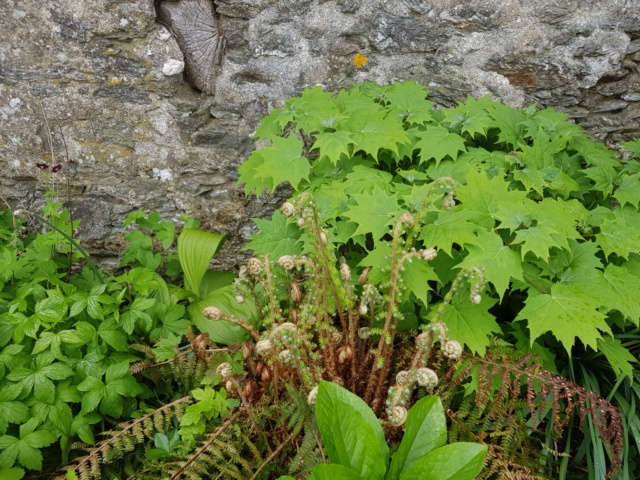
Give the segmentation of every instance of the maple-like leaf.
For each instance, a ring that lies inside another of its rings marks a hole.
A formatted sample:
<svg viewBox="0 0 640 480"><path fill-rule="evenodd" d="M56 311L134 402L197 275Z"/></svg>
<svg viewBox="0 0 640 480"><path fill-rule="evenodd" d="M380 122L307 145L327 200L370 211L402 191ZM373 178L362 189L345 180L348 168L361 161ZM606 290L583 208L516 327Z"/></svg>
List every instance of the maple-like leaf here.
<svg viewBox="0 0 640 480"><path fill-rule="evenodd" d="M478 354L483 357L490 342L489 340L490 336L501 331L493 315L487 311L497 302L489 296L483 296L480 304L478 305L472 303L467 295L455 295L451 303L446 306L441 318L448 328L448 335L470 349L474 354Z"/></svg>
<svg viewBox="0 0 640 480"><path fill-rule="evenodd" d="M327 157L331 162L332 164L336 165L343 154L348 157L350 153L349 148L353 143L352 137L348 132L340 131L330 132L319 133L315 135L316 140L313 146L314 149L319 149L319 158Z"/></svg>
<svg viewBox="0 0 640 480"><path fill-rule="evenodd" d="M260 232L252 236L252 239L244 249L253 250L255 255L263 255L268 254L270 258L277 259L284 255L299 255L302 251L302 246L300 240L301 232L299 228L294 222L287 219L280 211L276 211L270 220L258 219L253 219Z"/></svg>
<svg viewBox="0 0 640 480"><path fill-rule="evenodd" d="M464 152L466 149L464 138L457 134L451 132L447 129L441 126L427 126L425 131L419 131L415 134L420 140L415 144L414 149L420 149L419 158L420 156L420 163L423 163L430 159L435 159L436 165L447 156L455 160L458 156L458 152Z"/></svg>
<svg viewBox="0 0 640 480"><path fill-rule="evenodd" d="M403 263L400 276L407 291L414 294L417 299L427 306L427 294L430 289L428 283L430 281L437 281L438 279L432 266L427 261L412 259L412 263L406 262Z"/></svg>
<svg viewBox="0 0 640 480"><path fill-rule="evenodd" d="M352 195L352 199L358 204L350 206L344 215L359 226L354 235L371 233L376 241L381 238L387 233L389 233L389 227L395 215L399 212L400 208L397 200L395 196L386 194L383 190L376 186L371 193L356 194Z"/></svg>
<svg viewBox="0 0 640 480"><path fill-rule="evenodd" d="M452 248L454 244L461 246L477 242L476 231L483 228L469 220L475 217L475 213L463 210L441 211L434 220L427 223L421 230L419 238L429 247L437 247L438 250L442 250L451 256Z"/></svg>
<svg viewBox="0 0 640 480"><path fill-rule="evenodd" d="M640 252L640 244L637 242L640 237L640 215L622 210L615 210L612 215L605 218L600 227L600 233L596 235L596 241L601 247L607 258L611 253L615 253L619 256L627 259L631 253L636 253Z"/></svg>
<svg viewBox="0 0 640 480"><path fill-rule="evenodd" d="M521 151L520 156L524 161L525 165L530 168L541 170L548 167L556 167L555 162L554 155L559 152L564 150L569 140L568 136L556 135L549 139L549 135L544 129L540 128L536 134L533 146L521 145Z"/></svg>
<svg viewBox="0 0 640 480"><path fill-rule="evenodd" d="M372 113L371 107L366 109L352 112L348 120L344 123L344 127L351 135L355 146L354 151L362 150L377 160L380 149L386 149L392 151L398 156L398 143L406 143L409 139L400 122L392 118L385 118L383 114Z"/></svg>
<svg viewBox="0 0 640 480"><path fill-rule="evenodd" d="M539 170L531 168L526 168L513 171L513 179L520 182L528 192L532 190L536 192L541 196L544 194L544 189L547 185L544 173Z"/></svg>
<svg viewBox="0 0 640 480"><path fill-rule="evenodd" d="M485 109L477 109L469 110L464 104L454 109L449 109L444 112L445 120L452 129L459 129L463 133L467 133L473 139L476 134L485 136L493 121Z"/></svg>
<svg viewBox="0 0 640 480"><path fill-rule="evenodd" d="M640 279L625 266L617 266L613 264L608 264L603 273L597 269L597 276L589 287L584 288L591 293L593 297L598 299L607 310L617 310L630 320L638 327L640 320Z"/></svg>
<svg viewBox="0 0 640 480"><path fill-rule="evenodd" d="M640 174L636 174L632 175L625 175L612 196L619 201L621 205L628 203L637 208L640 201Z"/></svg>
<svg viewBox="0 0 640 480"><path fill-rule="evenodd" d="M260 150L260 155L262 159L262 163L256 165L254 172L257 176L271 181L271 192L279 185L285 182L289 182L295 190L303 179L308 179L310 168L309 160L302 155L302 143L294 135L290 135L284 138L278 137L272 138L273 145ZM240 182L244 182L241 175Z"/></svg>
<svg viewBox="0 0 640 480"><path fill-rule="evenodd" d="M401 82L391 85L385 94L385 98L389 103L392 112L399 116L410 124L422 124L433 120L432 111L434 103L426 99L428 91L424 86L418 85L411 81L406 82Z"/></svg>
<svg viewBox="0 0 640 480"><path fill-rule="evenodd" d="M531 342L546 332L551 332L562 344L567 352L571 352L576 337L586 345L597 351L597 342L602 336L601 332L612 333L606 321L606 315L598 310L602 302L580 287L556 283L552 285L550 293L546 294L530 292L524 307L519 313L516 320L527 320L531 335Z"/></svg>
<svg viewBox="0 0 640 480"><path fill-rule="evenodd" d="M509 247L504 245L502 239L496 233L483 230L476 231L477 240L466 247L469 253L459 265L459 267L475 266L483 269L483 273L486 279L492 283L501 299L508 287L511 278L519 280L523 280L523 275L522 262L520 254Z"/></svg>
<svg viewBox="0 0 640 480"><path fill-rule="evenodd" d="M622 146L623 146L625 150L631 153L636 157L640 158L640 139L636 139L638 140L626 142L622 142Z"/></svg>
<svg viewBox="0 0 640 480"><path fill-rule="evenodd" d="M485 219L480 223L487 229L493 228L497 212L502 209L504 211L504 204L520 205L526 198L526 192L514 190L510 190L509 184L502 176L496 176L490 179L485 172L470 170L466 177L466 184L458 186L456 195L456 199L461 202L465 210L478 212Z"/></svg>
<svg viewBox="0 0 640 480"><path fill-rule="evenodd" d="M524 132L523 122L528 119L523 111L507 106L497 102L493 102L491 106L487 107L487 111L494 120L494 124L498 129L498 140L502 143L506 143L510 149L515 149L522 139Z"/></svg>

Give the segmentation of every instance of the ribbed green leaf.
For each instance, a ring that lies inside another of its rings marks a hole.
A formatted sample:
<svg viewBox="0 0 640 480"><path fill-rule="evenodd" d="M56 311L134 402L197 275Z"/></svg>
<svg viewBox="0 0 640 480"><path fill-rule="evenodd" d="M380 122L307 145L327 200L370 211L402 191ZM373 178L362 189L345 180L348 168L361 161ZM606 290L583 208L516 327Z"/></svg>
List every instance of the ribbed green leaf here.
<svg viewBox="0 0 640 480"><path fill-rule="evenodd" d="M185 228L178 238L178 255L180 263L184 272L186 286L197 296L201 296L200 286L203 278L213 257L222 246L224 242L224 236L195 229Z"/></svg>

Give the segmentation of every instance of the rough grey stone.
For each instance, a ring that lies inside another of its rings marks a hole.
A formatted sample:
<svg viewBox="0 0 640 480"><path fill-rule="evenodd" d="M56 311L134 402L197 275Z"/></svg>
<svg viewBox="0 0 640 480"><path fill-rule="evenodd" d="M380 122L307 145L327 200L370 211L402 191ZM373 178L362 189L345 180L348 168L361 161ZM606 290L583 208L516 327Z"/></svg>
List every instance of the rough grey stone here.
<svg viewBox="0 0 640 480"><path fill-rule="evenodd" d="M154 0L82 0L32 1L0 0L0 168L0 193L15 207L35 208L45 190L69 184L73 215L82 221L79 233L87 248L113 266L123 245L121 222L132 210L159 211L164 218L177 220L183 211L202 219L204 227L229 235L219 265L231 268L243 261L242 246L255 227L249 218L269 216L289 192L284 187L258 201L245 197L236 185L237 168L254 147L252 136L261 117L306 87L321 84L331 91L365 81L384 83L409 79L429 86L433 100L448 107L469 95L485 95L518 107L534 102L564 111L595 138L613 143L640 136L640 0L296 0L215 0L214 17L227 45L213 61L215 73L208 81L216 95L207 94L185 82L186 74L165 75L162 68L171 60L188 62L173 35L156 22ZM63 164L63 170L46 178L36 167L36 163ZM352 61L357 52L370 58L364 67L357 70Z"/></svg>

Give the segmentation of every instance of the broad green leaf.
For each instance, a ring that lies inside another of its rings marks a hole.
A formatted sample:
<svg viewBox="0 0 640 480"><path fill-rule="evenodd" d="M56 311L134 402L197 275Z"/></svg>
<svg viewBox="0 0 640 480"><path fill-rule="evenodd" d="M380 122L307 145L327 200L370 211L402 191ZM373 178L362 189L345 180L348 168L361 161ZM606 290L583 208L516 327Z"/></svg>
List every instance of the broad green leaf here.
<svg viewBox="0 0 640 480"><path fill-rule="evenodd" d="M534 140L533 146L521 145L521 151L520 155L527 167L539 170L550 167L555 167L554 155L559 152L565 149L569 137L562 135L553 136L550 140L548 134L543 128L539 128Z"/></svg>
<svg viewBox="0 0 640 480"><path fill-rule="evenodd" d="M450 256L454 244L463 247L471 243L475 243L477 239L475 232L483 227L469 221L476 216L476 214L465 210L456 209L451 211L446 211L440 212L435 220L428 222L421 230L419 238L424 241L424 244L429 247L434 247L445 252Z"/></svg>
<svg viewBox="0 0 640 480"><path fill-rule="evenodd" d="M488 311L497 301L487 295L482 295L481 303L478 305L473 304L466 293L459 295L455 295L450 304L446 306L442 314L441 319L448 327L450 337L458 341L464 346L468 347L474 354L484 355L486 351L486 347L490 344L490 336L501 331L494 316Z"/></svg>
<svg viewBox="0 0 640 480"><path fill-rule="evenodd" d="M636 157L640 158L640 139L638 139L634 141L622 142L622 146L623 146L625 150L631 153Z"/></svg>
<svg viewBox="0 0 640 480"><path fill-rule="evenodd" d="M356 470L339 464L321 464L313 467L312 469L312 473L308 480L361 480L371 478L372 480L381 479L384 477L363 477ZM280 479L290 479L295 480L293 477L280 477Z"/></svg>
<svg viewBox="0 0 640 480"><path fill-rule="evenodd" d="M636 174L632 175L625 175L612 196L619 201L621 205L628 203L637 208L640 202L640 174Z"/></svg>
<svg viewBox="0 0 640 480"><path fill-rule="evenodd" d="M209 306L215 306L221 309L224 314L238 318L255 327L259 326L260 320L260 313L248 294L242 303L237 302L237 294L232 286L228 286L213 291L203 300L192 303L187 307L192 320L199 330L208 334L212 342L223 344L238 344L249 338L247 333L239 326L229 321L223 320L212 321L202 314L202 310Z"/></svg>
<svg viewBox="0 0 640 480"><path fill-rule="evenodd" d="M301 231L299 227L292 221L288 220L280 211L276 211L273 215L271 220L253 219L260 232L252 236L252 240L247 245L244 249L253 250L256 255L261 255L268 254L270 258L277 259L284 255L298 255L302 253L302 248L300 239Z"/></svg>
<svg viewBox="0 0 640 480"><path fill-rule="evenodd" d="M596 235L596 241L601 247L607 258L612 252L623 258L628 259L629 254L640 252L640 244L637 242L640 237L640 223L637 215L633 215L627 211L622 212L616 211L612 219L608 217L604 219L600 227L600 233Z"/></svg>
<svg viewBox="0 0 640 480"><path fill-rule="evenodd" d="M487 452L487 447L481 444L458 442L432 450L426 455L414 463L412 467L401 476L399 480L473 480L481 471Z"/></svg>
<svg viewBox="0 0 640 480"><path fill-rule="evenodd" d="M406 419L404 436L398 449L394 454L385 480L397 480L421 458L435 448L441 447L446 443L447 437L446 421L443 407L440 399L436 396L431 395L422 398L410 409Z"/></svg>
<svg viewBox="0 0 640 480"><path fill-rule="evenodd" d="M185 287L193 291L196 296L201 296L201 283L204 276L212 259L222 246L224 242L224 235L216 234L200 230L185 228L178 237L177 248L179 260L185 275Z"/></svg>
<svg viewBox="0 0 640 480"><path fill-rule="evenodd" d="M526 192L513 190L509 190L509 184L502 176L496 176L490 179L485 172L481 172L470 170L466 177L466 184L458 186L456 195L456 199L462 203L464 211L471 212L477 212L484 218L481 223L486 229L490 229L494 227L494 220L498 211L504 209L504 205L519 205L526 199Z"/></svg>
<svg viewBox="0 0 640 480"><path fill-rule="evenodd" d="M21 392L22 388L20 383L15 384L5 385L0 389L0 434L6 433L7 428L10 423L19 424L26 422L29 418L29 408L22 402L15 400Z"/></svg>
<svg viewBox="0 0 640 480"><path fill-rule="evenodd" d="M389 231L389 227L394 217L400 210L397 199L393 196L387 194L376 187L372 193L355 194L351 196L358 204L352 205L343 215L358 225L355 235L371 233L375 241L381 238Z"/></svg>
<svg viewBox="0 0 640 480"><path fill-rule="evenodd" d="M606 316L598 310L602 302L579 287L554 283L549 294L536 294L530 291L524 307L519 313L516 320L527 320L531 335L531 342L543 334L549 331L561 342L567 352L571 352L576 337L586 345L596 350L598 341L602 336L602 332L611 334L611 330L606 321Z"/></svg>
<svg viewBox="0 0 640 480"><path fill-rule="evenodd" d="M255 175L262 178L269 179L272 186L270 190L273 191L275 187L285 182L289 182L295 190L297 189L301 181L309 178L310 166L309 160L303 154L303 146L300 140L299 141L293 133L286 137L272 137L273 145L260 150L260 155L263 161L255 167ZM243 176L241 176L239 181L243 182Z"/></svg>
<svg viewBox="0 0 640 480"><path fill-rule="evenodd" d="M351 113L349 119L345 122L344 127L351 135L354 145L354 151L362 150L377 160L380 149L386 149L398 155L398 143L407 143L408 137L400 122L371 111L371 107L363 110L358 110Z"/></svg>
<svg viewBox="0 0 640 480"><path fill-rule="evenodd" d="M467 249L469 253L459 265L459 267L463 267L474 266L483 269L483 273L486 279L493 284L501 300L509 285L510 279L523 280L523 275L522 262L520 254L504 244L500 236L495 233L481 230L476 232L477 240L474 244L467 245Z"/></svg>
<svg viewBox="0 0 640 480"><path fill-rule="evenodd" d="M342 131L338 131L334 132L327 132L319 133L315 135L316 140L313 146L314 149L319 149L319 158L327 157L333 165L337 164L343 154L348 157L350 154L350 145L353 145L352 137L348 132Z"/></svg>
<svg viewBox="0 0 640 480"><path fill-rule="evenodd" d="M428 282L439 280L433 268L427 261L412 259L412 263L406 262L403 263L400 277L403 283L403 286L407 288L407 292L413 293L417 299L427 306L427 295L430 288Z"/></svg>
<svg viewBox="0 0 640 480"><path fill-rule="evenodd" d="M597 343L599 351L603 353L609 362L617 377L625 376L632 380L634 375L634 364L638 364L639 360L626 348L622 344L620 340L605 335L598 339Z"/></svg>
<svg viewBox="0 0 640 480"><path fill-rule="evenodd" d="M25 474L24 470L20 468L0 468L0 479L5 480L19 480L23 478Z"/></svg>
<svg viewBox="0 0 640 480"><path fill-rule="evenodd" d="M640 322L640 278L629 270L626 266L617 266L613 264L608 264L604 272L597 271L595 280L591 285L587 286L586 290L605 307L606 311L617 310L623 314L625 318L630 319L637 327Z"/></svg>
<svg viewBox="0 0 640 480"><path fill-rule="evenodd" d="M330 461L352 469L359 473L363 478L374 479L382 479L386 471L388 455L388 447L380 424L373 412L360 397L335 384L327 382L320 382L315 408L319 428L325 444L325 448Z"/></svg>
<svg viewBox="0 0 640 480"><path fill-rule="evenodd" d="M425 131L415 133L421 139L415 144L414 149L420 149L420 163L423 163L430 159L434 159L436 165L447 156L454 160L458 157L458 152L464 152L466 149L464 138L440 126L427 126Z"/></svg>
<svg viewBox="0 0 640 480"><path fill-rule="evenodd" d="M406 82L399 82L391 85L385 93L385 100L389 102L389 106L391 111L410 124L420 124L433 120L432 113L434 103L426 99L428 91L424 86L416 84L411 80Z"/></svg>

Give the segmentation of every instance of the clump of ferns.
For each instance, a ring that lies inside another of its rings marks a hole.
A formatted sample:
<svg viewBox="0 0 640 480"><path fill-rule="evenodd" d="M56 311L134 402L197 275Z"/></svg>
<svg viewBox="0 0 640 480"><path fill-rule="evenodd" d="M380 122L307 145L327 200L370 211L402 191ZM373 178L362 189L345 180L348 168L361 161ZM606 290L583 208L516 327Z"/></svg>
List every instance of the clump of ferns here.
<svg viewBox="0 0 640 480"><path fill-rule="evenodd" d="M485 479L495 478L524 479L557 478L557 472L549 471L544 458L552 453L557 456L565 456L569 450L559 452L557 446L566 430L576 418L582 431L587 422L591 422L612 455L606 478L611 478L620 466L624 431L620 410L596 393L585 389L577 384L544 369L541 360L534 355L520 352L506 342L494 339L484 358L463 354L460 362L441 371L443 379L437 391L441 398L451 421L449 436L452 441L479 441L488 445L489 454L480 478ZM465 396L465 389L472 392Z"/></svg>
<svg viewBox="0 0 640 480"><path fill-rule="evenodd" d="M485 281L481 269L474 267L463 268L429 323L421 327L422 332L398 332L398 325L403 316L399 305L407 294L401 273L408 262L433 260L438 253L432 248L417 249L411 245L414 237L410 234L420 215L402 214L392 227L389 240L391 249L390 266L384 273L389 276L378 287L368 281L368 268L356 280L345 260L337 258L311 195L303 193L294 204L286 202L281 209L286 216L297 215L307 253L299 256L286 255L277 259L251 258L240 280L252 293L263 314L263 329L259 331L242 320L226 315L216 306L206 308L203 313L210 319L231 321L245 329L252 337L253 353L268 371L270 392L276 399L282 382L294 382L307 392L312 404L319 380L327 380L344 386L363 398L379 416L384 410L391 426L403 425L413 394L421 387L430 392L438 383L437 374L427 366L441 356L456 360L462 353L462 345L448 337L446 325L439 320L455 293L468 288L471 301L478 304ZM230 385L237 380L232 374L225 378ZM439 344L439 353L434 347Z"/></svg>

